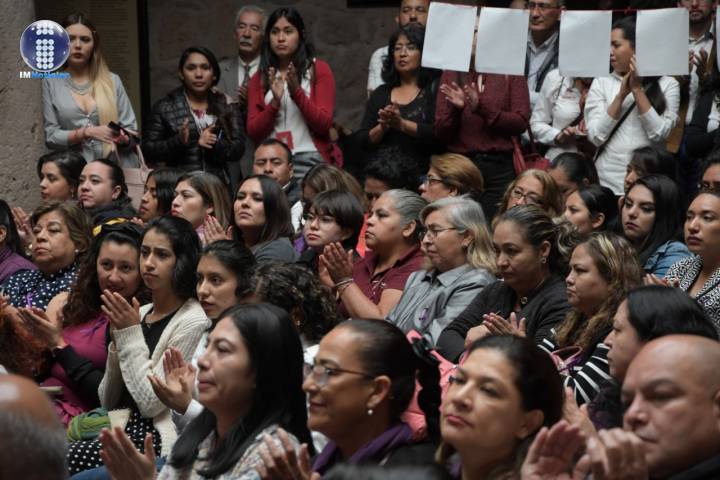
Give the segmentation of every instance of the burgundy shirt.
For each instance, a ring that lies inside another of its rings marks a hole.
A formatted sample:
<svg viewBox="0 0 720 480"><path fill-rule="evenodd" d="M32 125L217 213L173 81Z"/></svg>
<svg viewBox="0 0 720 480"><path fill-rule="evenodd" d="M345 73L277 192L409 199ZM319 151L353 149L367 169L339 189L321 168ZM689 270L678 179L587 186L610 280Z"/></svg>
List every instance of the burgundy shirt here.
<svg viewBox="0 0 720 480"><path fill-rule="evenodd" d="M520 135L528 128L530 115L530 105L527 83L525 77L494 74L483 74L485 89L481 95L477 110L471 111L468 104L461 110L453 106L438 89L436 101L435 128L436 136L446 143L449 151L462 154L499 151L509 152L513 149L512 136ZM441 78L441 85L455 82L460 86L477 82L478 74L474 72L462 73L451 71L444 71Z"/></svg>
<svg viewBox="0 0 720 480"><path fill-rule="evenodd" d="M360 288L364 295L377 305L380 301L384 289L404 290L405 284L410 274L422 268L424 258L419 245L416 245L397 260L394 265L385 271L373 275L378 259L377 255L372 250L367 250L364 258L354 263L352 276L355 284ZM343 319L349 317L349 313L341 301L338 308Z"/></svg>

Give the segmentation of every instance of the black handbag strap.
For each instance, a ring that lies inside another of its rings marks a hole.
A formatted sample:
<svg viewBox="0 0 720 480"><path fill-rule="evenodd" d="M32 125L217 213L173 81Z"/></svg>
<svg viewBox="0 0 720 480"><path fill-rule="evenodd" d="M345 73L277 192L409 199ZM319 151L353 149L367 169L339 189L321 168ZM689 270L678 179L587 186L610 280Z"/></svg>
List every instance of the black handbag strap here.
<svg viewBox="0 0 720 480"><path fill-rule="evenodd" d="M619 120L615 125L611 131L605 142L599 146L594 157L594 161L596 161L605 149L605 148L624 121L629 115L636 105L636 101L633 101L630 107L623 114Z"/></svg>

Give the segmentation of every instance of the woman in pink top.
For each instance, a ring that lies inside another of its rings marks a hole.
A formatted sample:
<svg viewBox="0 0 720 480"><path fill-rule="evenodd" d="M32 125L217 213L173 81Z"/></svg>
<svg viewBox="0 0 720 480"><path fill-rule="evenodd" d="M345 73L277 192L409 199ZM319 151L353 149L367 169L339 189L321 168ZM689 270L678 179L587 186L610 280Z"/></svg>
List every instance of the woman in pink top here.
<svg viewBox="0 0 720 480"><path fill-rule="evenodd" d="M138 265L141 231L139 227L129 222L110 225L104 225L79 271L77 283L70 292L61 293L51 300L46 312L33 308L21 308L20 311L26 321L36 327L36 331L46 340L52 357L50 372L42 386L62 386L62 391L55 398L55 407L65 425L74 417L99 406L98 388L103 377L106 363L109 338L107 331L108 320L101 310L101 292L108 290L122 294L126 298L136 297L141 284L141 279Z"/></svg>
<svg viewBox="0 0 720 480"><path fill-rule="evenodd" d="M292 152L295 178L300 180L312 166L324 160L328 163L342 166L342 153L330 140L335 102L335 81L328 63L315 58L315 50L308 37L304 22L299 12L291 7L281 7L272 12L267 21L259 71L251 79L248 86L248 106L247 133L257 145L269 137L276 138L286 144Z"/></svg>

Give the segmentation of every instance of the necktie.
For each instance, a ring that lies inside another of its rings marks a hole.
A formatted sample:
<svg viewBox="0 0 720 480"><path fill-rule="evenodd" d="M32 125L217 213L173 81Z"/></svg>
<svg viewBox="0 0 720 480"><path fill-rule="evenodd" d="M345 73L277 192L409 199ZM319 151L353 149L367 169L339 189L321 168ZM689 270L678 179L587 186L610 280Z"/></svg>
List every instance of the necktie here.
<svg viewBox="0 0 720 480"><path fill-rule="evenodd" d="M243 80L241 86L245 87L248 85L250 77L250 64L243 64L244 71L244 75Z"/></svg>

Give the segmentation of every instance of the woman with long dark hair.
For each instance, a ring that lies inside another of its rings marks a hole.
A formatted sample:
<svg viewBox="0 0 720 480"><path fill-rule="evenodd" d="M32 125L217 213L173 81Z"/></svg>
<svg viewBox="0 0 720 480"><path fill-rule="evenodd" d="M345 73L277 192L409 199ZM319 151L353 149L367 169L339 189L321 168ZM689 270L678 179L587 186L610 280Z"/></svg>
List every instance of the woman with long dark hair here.
<svg viewBox="0 0 720 480"><path fill-rule="evenodd" d="M24 270L34 270L38 268L23 256L23 251L21 241L12 213L10 206L5 201L0 199L0 284L16 272Z"/></svg>
<svg viewBox="0 0 720 480"><path fill-rule="evenodd" d="M436 144L433 129L435 110L435 91L437 87L434 82L439 72L421 66L421 61L425 31L423 26L411 23L393 33L390 39L388 50L391 54L385 57L382 74L384 83L375 89L368 100L359 135L359 139L368 151L370 158L375 158L381 150L400 151L414 159L416 163L415 167L423 172L428 169L430 157Z"/></svg>
<svg viewBox="0 0 720 480"><path fill-rule="evenodd" d="M151 171L146 180L144 191L138 211L138 216L142 222L148 222L154 218L171 213L172 202L175 197L175 187L181 172L173 168L167 167L161 167Z"/></svg>
<svg viewBox="0 0 720 480"><path fill-rule="evenodd" d="M294 176L299 181L312 166L324 160L328 163L342 166L342 153L331 143L330 136L335 105L335 81L329 65L315 57L315 50L302 17L294 7L281 7L272 12L267 19L259 69L248 84L248 113L247 128L248 134L257 145L269 137L274 137L286 144L293 153Z"/></svg>
<svg viewBox="0 0 720 480"><path fill-rule="evenodd" d="M588 139L600 149L596 161L600 184L611 188L618 197L624 193L623 182L626 169L634 150L643 146L663 144L678 120L678 112L680 101L680 89L676 80L671 77L640 77L636 70L635 51L635 18L627 17L614 23L611 33L611 65L614 73L609 77L600 77L594 80L587 96L585 111Z"/></svg>
<svg viewBox="0 0 720 480"><path fill-rule="evenodd" d="M220 68L215 56L208 48L195 46L185 49L179 58L178 75L182 85L155 103L143 134L143 150L152 162L163 162L167 165L186 171L203 170L214 174L229 184L228 162L238 162L244 152L245 141L242 117L236 110L237 104L228 104L227 96L213 90L220 78Z"/></svg>
<svg viewBox="0 0 720 480"><path fill-rule="evenodd" d="M140 272L145 285L150 291L151 303L141 307L136 297L129 303L121 293L106 290L101 296L103 313L108 317L112 341L109 345L105 373L98 389L101 406L112 411L115 424L122 427L136 446L142 447L147 433L153 433L153 442L149 449L164 456L168 455L177 437L170 410L153 391L148 374L162 375L164 351L176 347L185 361L189 360L210 323L205 313L195 298L196 270L200 249L199 240L190 223L183 219L166 216L152 220L143 234L140 250ZM71 442L68 451L68 463L72 474L102 465L99 440Z"/></svg>
<svg viewBox="0 0 720 480"><path fill-rule="evenodd" d="M40 181L40 193L42 201L46 203L53 200L62 201L72 200L77 198L80 174L87 162L81 154L72 150L52 152L44 155L39 158L37 164L37 174Z"/></svg>
<svg viewBox="0 0 720 480"><path fill-rule="evenodd" d="M199 400L206 408L186 428L175 443L167 463L157 476L158 480L184 478L212 478L219 479L258 478L256 470L262 463L260 452L265 437L269 436L279 445L278 429L282 428L291 435L288 439L298 449L300 442L309 442L305 396L302 391L303 371L302 351L299 338L286 312L268 304L236 306L226 312L210 334L205 352L198 360ZM131 450L130 439L117 427L113 432L107 431L102 435L104 461L113 478L133 480L156 479L155 463L150 455ZM133 474L128 475L128 462L138 467Z"/></svg>
<svg viewBox="0 0 720 480"><path fill-rule="evenodd" d="M645 272L663 278L669 267L677 261L692 255L686 245L680 241L682 221L682 204L677 184L665 176L657 175L648 175L637 180L624 197L621 213L622 230L625 236L635 248Z"/></svg>
<svg viewBox="0 0 720 480"><path fill-rule="evenodd" d="M586 187L582 187L567 197L565 211L563 215L569 222L573 224L580 235L586 235L594 231L616 231L618 218L618 209L617 200L613 192L609 188L598 185L590 185Z"/></svg>
<svg viewBox="0 0 720 480"><path fill-rule="evenodd" d="M295 261L295 251L290 240L295 235L291 222L290 207L286 196L277 182L264 175L255 175L245 179L240 182L234 204L234 220L236 232L241 240L253 253L258 263L269 260L286 261Z"/></svg>

